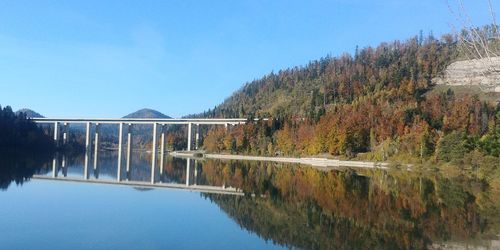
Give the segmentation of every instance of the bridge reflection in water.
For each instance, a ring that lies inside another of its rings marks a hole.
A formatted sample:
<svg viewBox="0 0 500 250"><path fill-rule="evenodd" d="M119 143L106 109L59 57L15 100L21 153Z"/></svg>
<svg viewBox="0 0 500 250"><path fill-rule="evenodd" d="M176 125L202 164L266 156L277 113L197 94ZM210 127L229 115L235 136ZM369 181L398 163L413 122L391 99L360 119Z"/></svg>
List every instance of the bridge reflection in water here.
<svg viewBox="0 0 500 250"><path fill-rule="evenodd" d="M114 174L110 172L108 167L105 176L100 175L100 165L95 161L92 169L89 170L89 154L86 153L83 168L83 173L79 175L75 173L78 166L72 166L72 171L69 169L70 165L67 156L54 157L52 161L52 171L45 175L34 175L31 179L80 183L97 184L127 186L137 188L156 188L175 189L192 191L204 193L226 194L233 195L244 195L242 190L232 187L221 186L199 185L199 164L197 159L185 158L176 158L177 161L184 161L185 169L185 182L181 183L173 181L164 173L164 163L160 164L158 175L155 168L150 169L151 173L149 180L136 180L130 168L124 174L120 168L115 167L116 173L116 178L111 178ZM93 178L90 177L90 172L93 172ZM144 173L144 168L141 168L141 173ZM70 176L67 175L71 172Z"/></svg>

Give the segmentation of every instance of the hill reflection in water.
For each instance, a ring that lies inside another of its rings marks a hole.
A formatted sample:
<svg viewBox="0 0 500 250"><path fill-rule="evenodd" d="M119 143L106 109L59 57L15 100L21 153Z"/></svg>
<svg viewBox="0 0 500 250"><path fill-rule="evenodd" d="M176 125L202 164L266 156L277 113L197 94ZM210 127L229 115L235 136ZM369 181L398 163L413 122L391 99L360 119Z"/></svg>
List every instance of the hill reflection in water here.
<svg viewBox="0 0 500 250"><path fill-rule="evenodd" d="M163 165L158 163L152 175L151 155L135 153L129 173L122 165L119 179L116 154L106 153L99 156L96 169L91 162L85 171L85 156L69 157L57 156L55 160L34 161L22 159L23 163L17 163L15 159L2 158L2 166L15 166L1 172L2 188L7 189L9 181L20 183L31 178L52 179L118 185L130 185L141 191L159 187L185 189L202 192L202 196L218 206L239 225L265 239L285 247L311 249L354 248L397 249L443 247L449 242L494 248L498 244L499 226L499 207L500 194L485 181L465 177L461 175L445 176L440 173L428 173L401 171L337 169L329 170L297 165L277 163L186 159L167 157ZM38 168L32 167L38 163Z"/></svg>

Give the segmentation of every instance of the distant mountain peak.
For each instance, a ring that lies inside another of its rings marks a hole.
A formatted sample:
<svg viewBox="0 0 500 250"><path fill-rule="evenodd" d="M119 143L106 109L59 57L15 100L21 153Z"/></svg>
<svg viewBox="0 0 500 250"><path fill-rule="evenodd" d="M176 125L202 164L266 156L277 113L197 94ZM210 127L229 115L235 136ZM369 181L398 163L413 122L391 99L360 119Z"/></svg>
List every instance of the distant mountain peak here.
<svg viewBox="0 0 500 250"><path fill-rule="evenodd" d="M45 117L40 114L30 109L24 108L22 109L21 109L17 111L16 110L16 114L23 113L27 116L25 117L32 118L43 118Z"/></svg>
<svg viewBox="0 0 500 250"><path fill-rule="evenodd" d="M129 114L123 117L124 118L172 118L156 110L151 109L147 108L144 108Z"/></svg>

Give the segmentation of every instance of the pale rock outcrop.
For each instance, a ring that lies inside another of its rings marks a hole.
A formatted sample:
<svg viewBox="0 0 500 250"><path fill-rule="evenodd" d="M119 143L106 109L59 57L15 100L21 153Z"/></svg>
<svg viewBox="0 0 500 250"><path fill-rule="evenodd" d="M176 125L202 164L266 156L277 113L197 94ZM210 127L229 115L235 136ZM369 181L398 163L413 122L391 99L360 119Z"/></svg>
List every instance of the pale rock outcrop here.
<svg viewBox="0 0 500 250"><path fill-rule="evenodd" d="M437 77L432 81L436 84L455 86L461 85L464 86L479 86L483 91L490 92L500 92L500 57L493 57L491 58L459 61L453 63L449 65L440 77Z"/></svg>

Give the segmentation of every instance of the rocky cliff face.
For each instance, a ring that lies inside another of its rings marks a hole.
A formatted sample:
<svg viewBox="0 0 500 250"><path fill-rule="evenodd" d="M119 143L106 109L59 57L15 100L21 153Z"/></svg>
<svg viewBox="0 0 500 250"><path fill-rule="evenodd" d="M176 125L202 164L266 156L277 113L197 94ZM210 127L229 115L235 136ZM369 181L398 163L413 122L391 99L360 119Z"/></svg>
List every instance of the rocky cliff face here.
<svg viewBox="0 0 500 250"><path fill-rule="evenodd" d="M438 77L432 80L435 84L452 85L478 85L483 91L490 92L500 92L500 57L494 57L490 59L472 60L457 61L449 65L441 77Z"/></svg>

